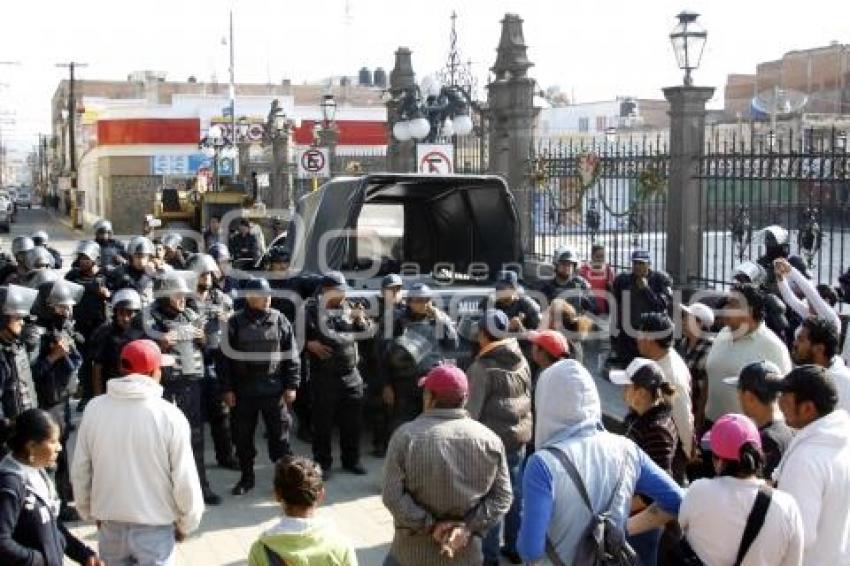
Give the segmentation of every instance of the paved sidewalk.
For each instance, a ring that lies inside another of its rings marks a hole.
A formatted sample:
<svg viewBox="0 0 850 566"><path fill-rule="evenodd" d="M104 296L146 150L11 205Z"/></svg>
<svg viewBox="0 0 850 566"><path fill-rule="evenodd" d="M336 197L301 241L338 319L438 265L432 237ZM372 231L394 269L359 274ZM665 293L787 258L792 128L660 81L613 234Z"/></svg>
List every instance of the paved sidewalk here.
<svg viewBox="0 0 850 566"><path fill-rule="evenodd" d="M200 529L178 547L177 564L189 566L217 566L245 564L250 547L260 534L280 517L280 506L274 502L272 491L273 466L269 463L260 425L257 439L258 457L256 489L244 496L237 497L230 495L230 489L240 476L238 472L220 469L216 466L209 435L206 442L207 451L208 475L213 489L225 499L221 505L207 507ZM354 476L335 469L335 474L326 485L327 499L319 514L334 523L342 534L350 540L356 549L359 564L366 566L380 565L385 557L392 535L392 518L381 502L380 483L383 461L364 455L363 462L370 472L368 476ZM88 544L96 548L96 534L94 525L77 523L70 529ZM295 440L292 445L296 454L310 455L310 446Z"/></svg>

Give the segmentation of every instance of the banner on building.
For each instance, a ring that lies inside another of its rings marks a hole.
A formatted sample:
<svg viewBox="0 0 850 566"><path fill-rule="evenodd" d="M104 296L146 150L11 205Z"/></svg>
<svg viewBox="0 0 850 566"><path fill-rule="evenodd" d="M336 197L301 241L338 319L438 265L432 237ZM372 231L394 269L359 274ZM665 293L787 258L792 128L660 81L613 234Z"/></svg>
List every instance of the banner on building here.
<svg viewBox="0 0 850 566"><path fill-rule="evenodd" d="M297 158L298 168L298 177L303 179L306 178L325 178L330 177L330 164L328 148L309 148L298 152Z"/></svg>
<svg viewBox="0 0 850 566"><path fill-rule="evenodd" d="M266 118L254 116L252 117L246 117L247 123L247 127L245 131L245 141L254 142L262 142L266 124ZM233 142L234 138L232 134L233 122L229 116L222 116L218 117L214 117L210 119L210 126L215 125L220 127L224 136ZM240 117L236 124L237 131L241 131Z"/></svg>
<svg viewBox="0 0 850 566"><path fill-rule="evenodd" d="M417 168L419 173L441 175L450 174L454 172L454 166L453 162L454 150L452 144L417 144Z"/></svg>

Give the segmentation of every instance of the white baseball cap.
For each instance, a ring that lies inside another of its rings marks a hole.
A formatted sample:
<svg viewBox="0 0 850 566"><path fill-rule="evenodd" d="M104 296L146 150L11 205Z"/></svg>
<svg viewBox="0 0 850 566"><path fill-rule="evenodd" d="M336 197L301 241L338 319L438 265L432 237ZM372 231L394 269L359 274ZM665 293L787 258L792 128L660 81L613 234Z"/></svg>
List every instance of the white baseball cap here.
<svg viewBox="0 0 850 566"><path fill-rule="evenodd" d="M659 365L655 362L645 358L637 357L631 361L625 370L611 370L609 373L609 378L611 382L617 385L628 385L636 383L640 385L653 384L659 385L664 379L663 371Z"/></svg>
<svg viewBox="0 0 850 566"><path fill-rule="evenodd" d="M690 305L682 305L681 310L687 314L694 316L701 324L705 328L709 328L713 326L715 319L715 315L713 309L702 303L696 302Z"/></svg>

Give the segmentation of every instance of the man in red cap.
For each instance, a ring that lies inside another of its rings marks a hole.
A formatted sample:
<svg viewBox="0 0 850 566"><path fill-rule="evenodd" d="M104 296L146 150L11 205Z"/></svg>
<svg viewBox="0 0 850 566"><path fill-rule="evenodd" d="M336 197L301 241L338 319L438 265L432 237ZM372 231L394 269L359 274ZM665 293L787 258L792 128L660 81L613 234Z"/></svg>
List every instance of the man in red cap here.
<svg viewBox="0 0 850 566"><path fill-rule="evenodd" d="M560 360L568 358L570 353L570 348L567 338L560 332L553 330L544 330L540 331L532 331L527 333L526 337L534 346L532 352L533 361L543 370L549 367Z"/></svg>
<svg viewBox="0 0 850 566"><path fill-rule="evenodd" d="M99 525L99 552L105 563L174 564L174 542L181 540L199 525L204 508L200 483L191 448L189 423L180 409L162 398L161 368L174 363L173 358L162 354L156 343L150 340L136 340L127 344L121 351L121 367L125 377L107 381L107 393L96 397L87 405L79 430L71 473L77 509L83 518L96 520Z"/></svg>
<svg viewBox="0 0 850 566"><path fill-rule="evenodd" d="M481 538L500 521L510 507L512 499L511 486L503 444L500 438L485 426L469 417L464 408L469 388L466 376L459 368L449 365L438 365L418 382L423 391L423 413L414 420L403 425L393 434L389 444L383 479L383 502L393 516L396 532L389 553L388 564L441 564L450 559L459 564L482 564Z"/></svg>

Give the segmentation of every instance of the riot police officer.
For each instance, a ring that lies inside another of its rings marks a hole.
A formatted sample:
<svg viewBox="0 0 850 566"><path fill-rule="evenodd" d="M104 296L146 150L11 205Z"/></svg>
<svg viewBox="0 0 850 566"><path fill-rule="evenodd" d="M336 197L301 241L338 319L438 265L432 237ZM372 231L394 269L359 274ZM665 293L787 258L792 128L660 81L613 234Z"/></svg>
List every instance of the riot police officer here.
<svg viewBox="0 0 850 566"><path fill-rule="evenodd" d="M145 331L148 336L158 342L163 352L171 353L175 359L174 365L163 369L162 374L163 398L175 404L183 412L190 424L192 448L205 503L211 505L221 504L221 498L211 490L206 475L204 460L204 445L202 399L202 383L204 375L203 353L202 349L205 343L204 322L199 314L187 306L187 297L193 292L186 281L193 278L191 272L171 271L161 276L157 281L157 297L143 316Z"/></svg>
<svg viewBox="0 0 850 566"><path fill-rule="evenodd" d="M239 286L238 279L233 276L232 271L232 258L228 247L222 243L215 243L208 250L208 254L215 260L221 274L216 282L219 289L235 300Z"/></svg>
<svg viewBox="0 0 850 566"><path fill-rule="evenodd" d="M113 227L111 222L105 219L101 219L94 223L95 242L100 246L101 256L101 266L107 271L126 262L126 251L123 243L113 238Z"/></svg>
<svg viewBox="0 0 850 566"><path fill-rule="evenodd" d="M218 466L238 471L239 467L235 457L230 422L230 410L222 399L221 389L216 369L217 361L220 354L221 338L224 325L233 312L233 300L216 286L216 280L220 277L221 273L215 260L208 254L194 254L189 263L189 268L197 275L196 294L187 300L188 307L200 314L204 322L204 330L207 338L203 348L204 376L202 395L202 407L205 421L209 422Z"/></svg>
<svg viewBox="0 0 850 566"><path fill-rule="evenodd" d="M357 332L364 336L372 328L363 307L346 302L347 285L344 276L338 272L330 272L323 277L318 295L307 304L305 330L313 401L312 406L313 458L322 468L325 479L329 478L332 462L332 435L335 423L339 428L342 469L361 476L367 472L360 462L360 435L363 395L363 381L358 369L358 357Z"/></svg>
<svg viewBox="0 0 850 566"><path fill-rule="evenodd" d="M22 412L36 406L37 402L35 388L32 377L30 361L25 347L20 340L25 318L29 316L38 293L34 290L16 285L0 286L0 455L6 452L5 444L6 434L11 421Z"/></svg>
<svg viewBox="0 0 850 566"><path fill-rule="evenodd" d="M553 258L554 272L553 278L545 283L542 288L542 292L550 303L561 295L575 308L577 313L587 311L594 312L595 305L590 293L590 284L578 274L579 257L573 249L558 250Z"/></svg>
<svg viewBox="0 0 850 566"><path fill-rule="evenodd" d="M12 255L15 261L7 264L0 272L0 281L3 285L14 284L22 285L28 269L26 263L26 259L27 253L35 247L31 238L27 236L16 236L12 241L11 247Z"/></svg>
<svg viewBox="0 0 850 566"><path fill-rule="evenodd" d="M257 278L245 281L246 306L227 321L227 339L223 346L219 376L225 402L234 411L236 431L236 449L242 476L232 490L233 495L242 495L253 489L255 483L254 468L255 449L254 438L258 417L262 415L267 434L269 457L274 463L283 456L291 453L288 436L291 422L289 408L295 400L300 378L299 355L291 325L284 315L271 307L271 287L266 279Z"/></svg>
<svg viewBox="0 0 850 566"><path fill-rule="evenodd" d="M260 260L261 252L259 241L256 235L252 233L250 220L244 217L239 220L238 230L234 235L230 237L229 244L230 253L236 259L250 259L254 261Z"/></svg>
<svg viewBox="0 0 850 566"><path fill-rule="evenodd" d="M295 279L289 275L290 261L290 252L281 246L274 246L266 253L268 271L271 273L269 281L271 288L275 291L291 291L293 295L299 292ZM288 293L280 293L272 297L272 307L282 312L293 325L294 325L298 301L294 301L292 296L288 296Z"/></svg>
<svg viewBox="0 0 850 566"><path fill-rule="evenodd" d="M45 248L50 253L53 258L53 267L61 270L63 263L61 256L55 248L48 246L49 236L47 232L43 230L39 230L34 232L31 237L35 246Z"/></svg>
<svg viewBox="0 0 850 566"><path fill-rule="evenodd" d="M126 248L129 256L129 262L114 268L109 274L107 282L108 287L112 292L125 288L131 288L137 291L141 297L143 306L149 305L153 298L153 276L155 272L151 264L151 258L154 253L153 243L147 237L136 237L131 240Z"/></svg>
<svg viewBox="0 0 850 566"><path fill-rule="evenodd" d="M35 247L26 253L25 262L27 270L26 275L19 281L32 288L36 288L38 284L37 280L38 278L37 274L41 271L53 269L53 257L44 247Z"/></svg>
<svg viewBox="0 0 850 566"><path fill-rule="evenodd" d="M397 274L388 274L382 279L377 312L374 321L374 335L361 343L363 355L362 366L366 389L365 416L367 424L371 429L373 446L372 455L380 458L385 456L391 430L392 408L392 399L387 397L384 392L385 387L389 387L389 369L386 362L387 353L393 338L400 333L397 328L404 309L402 302L403 279ZM392 394L391 387L388 393Z"/></svg>
<svg viewBox="0 0 850 566"><path fill-rule="evenodd" d="M182 270L186 269L186 259L183 252L182 245L183 237L179 234L171 232L163 235L160 241L164 249L164 255L163 259L166 264L177 270Z"/></svg>
<svg viewBox="0 0 850 566"><path fill-rule="evenodd" d="M389 382L385 385L384 398L393 409L392 429L416 418L422 412L422 393L417 381L435 365L443 361L446 353L456 350L458 346L458 334L451 318L434 304L434 293L425 283L414 283L408 291L406 305L396 324L396 336L389 352Z"/></svg>
<svg viewBox="0 0 850 566"><path fill-rule="evenodd" d="M91 350L89 346L93 332L106 321L106 307L110 294L106 286L105 276L97 264L100 254L100 248L96 242L88 240L79 243L75 252L74 267L66 274L65 279L83 286L84 292L80 301L74 308L75 329L82 338L82 342L77 345L83 356L83 364L80 371L81 398L76 410L82 411L88 401L93 395L91 373L92 365L90 355Z"/></svg>
<svg viewBox="0 0 850 566"><path fill-rule="evenodd" d="M75 386L82 359L76 345L77 339L72 316L74 307L82 297L84 290L81 285L62 279L41 284L38 289L40 306L37 323L41 329L40 343L32 373L38 400L38 406L52 414L58 424L62 422L60 438L63 449L58 456L56 471L56 487L61 502L60 517L66 521L78 520L78 515L68 505L72 498L66 446L70 433L65 416L71 392Z"/></svg>
<svg viewBox="0 0 850 566"><path fill-rule="evenodd" d="M498 273L495 284L495 296L485 299L479 304L479 308L482 313L492 309L500 310L509 318L509 332L516 333L521 333L527 330L535 330L539 327L541 320L541 313L540 306L532 298L525 294L519 283L519 278L516 272L506 270ZM534 363L532 354L533 346L529 340L521 339L519 341L522 352L529 364ZM532 365L533 372L536 369Z"/></svg>
<svg viewBox="0 0 850 566"><path fill-rule="evenodd" d="M94 330L89 341L87 357L91 361L90 386L93 396L100 395L106 391L106 383L111 379L123 376L120 364L120 353L124 346L132 340L143 338L144 334L141 319L139 315L142 309L142 303L138 292L131 288L127 288L116 291L111 298L112 317L110 321L104 323Z"/></svg>

